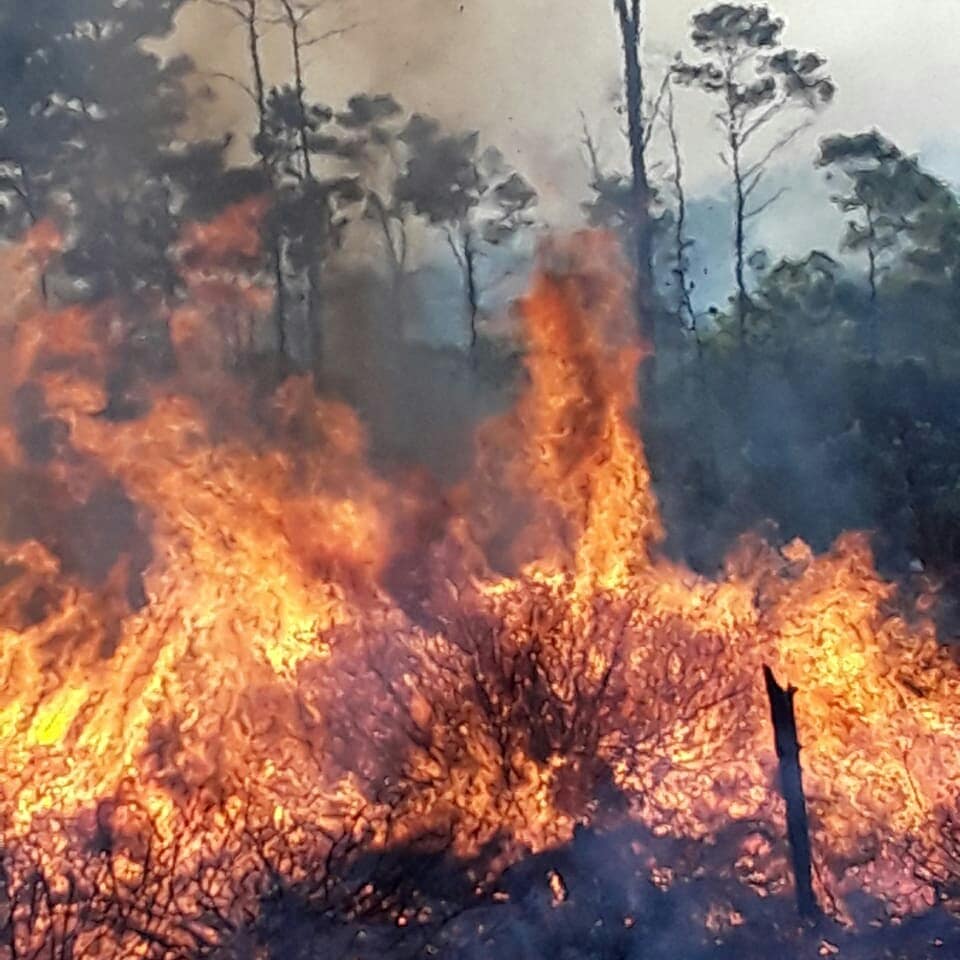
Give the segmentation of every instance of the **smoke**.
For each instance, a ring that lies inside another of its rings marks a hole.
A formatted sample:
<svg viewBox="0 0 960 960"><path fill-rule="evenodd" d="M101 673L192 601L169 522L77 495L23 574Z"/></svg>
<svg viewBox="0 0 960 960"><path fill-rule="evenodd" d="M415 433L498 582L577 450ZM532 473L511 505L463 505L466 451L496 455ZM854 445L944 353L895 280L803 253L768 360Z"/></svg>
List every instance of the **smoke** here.
<svg viewBox="0 0 960 960"><path fill-rule="evenodd" d="M581 109L600 138L609 164L621 167L626 160L615 106L621 67L615 17L610 0L600 0L587 8L575 0L531 0L520 5L510 0L398 0L377 7L357 0L327 0L310 21L313 35L328 37L309 50L310 93L335 105L356 91L388 91L412 109L432 113L450 125L480 130L485 140L495 144L542 189L547 217L562 223L575 216L586 185L586 169L581 156ZM929 40L955 35L959 13L951 0L925 0L923 18L905 19L897 0L872 4L868 16L856 7L838 5L825 13L800 0L781 0L772 6L787 22L787 42L824 53L839 87L839 100L790 154L795 164L806 165L816 137L834 129L856 129L879 125L907 149L935 148L953 135L944 131L932 96L950 104L958 85L949 44ZM204 71L245 75L247 64L243 40L229 15L198 0L184 9L170 47L190 54ZM709 5L695 0L655 2L645 4L645 46L652 87L677 50L686 49L690 14ZM708 108L695 97L682 98L681 135L693 192L711 192L726 173L716 164L716 145ZM199 108L194 121L204 132L239 130L241 117L249 117L244 94L228 82L215 81L216 106ZM279 29L266 36L267 64L275 80L289 73L289 55ZM876 71L877 62L896 63L896 69Z"/></svg>
<svg viewBox="0 0 960 960"><path fill-rule="evenodd" d="M478 423L510 403L518 367L518 346L511 340L484 340L473 354L462 347L469 328L465 305L455 274L428 271L408 279L400 291L368 268L342 270L335 278L327 299L324 385L356 408L367 429L375 462L384 468L423 466L444 484L454 482L470 464L474 431Z"/></svg>
<svg viewBox="0 0 960 960"><path fill-rule="evenodd" d="M309 19L309 35L320 40L308 52L307 73L310 96L338 107L354 92L388 92L410 110L433 115L452 129L479 129L484 143L496 145L511 163L536 183L542 199L542 214L549 220L565 224L578 216L578 203L586 193L587 170L582 157L580 109L584 110L617 139L617 119L610 102L620 72L613 12L602 8L584 32L582 10L575 4L529 4L479 3L474 0L398 0L385 9L346 0L318 6L318 15ZM186 7L168 47L192 56L215 95L214 105L198 102L189 133L215 135L227 130L252 130L253 117L246 94L222 75L243 78L249 74L248 52L236 20L224 10L199 2ZM267 29L262 47L270 82L290 80L290 52L281 28ZM623 146L616 143L611 158L623 159ZM572 72L569 64L578 62L594 66ZM509 23L509 42L505 42L503 23ZM238 158L246 148L241 141L236 148Z"/></svg>
<svg viewBox="0 0 960 960"><path fill-rule="evenodd" d="M879 956L902 956L917 960L952 955L960 946L960 927L948 911L939 908L896 927L887 926L858 933L827 919L808 926L798 922L790 894L783 849L778 891L752 888L745 851L770 843L749 825L731 827L705 844L659 839L609 810L599 816L602 825L578 830L570 843L558 849L527 858L501 875L494 890L481 897L472 892L470 879L481 866L456 863L447 857L400 850L370 858L354 868L353 883L371 880L408 905L397 927L360 918L346 923L329 912L320 916L294 896L280 896L264 906L260 929L273 954L295 960L348 956L357 960L413 958L426 955L446 960L482 960L494 956L572 960L762 960L777 951L788 957L840 956L848 960L872 960ZM860 905L864 918L882 918L883 906L866 898ZM657 869L656 863L683 865L674 877Z"/></svg>
<svg viewBox="0 0 960 960"><path fill-rule="evenodd" d="M601 163L610 170L626 167L621 115L617 114L621 65L616 20L611 3L601 0L587 12L580 3L542 0L520 4L504 0L402 0L377 8L357 0L318 3L307 33L318 42L307 50L309 96L336 106L358 91L391 93L407 110L433 114L450 129L478 129L483 145L495 145L541 194L537 213L552 227L577 222L589 175L583 155L581 110L599 146ZM340 279L329 321L340 330L328 381L363 411L377 447L455 476L474 423L503 400L492 385L508 383L510 363L481 377L456 349L463 346L462 295L452 262L437 271L430 265L416 279L406 314L430 315L416 346L395 335L402 324L390 292L359 269ZM889 2L873 8L869 19L848 11L832 11L829 29L798 0L785 0L774 7L787 18L787 41L824 53L841 92L837 102L797 144L786 165L771 172L771 182L792 185L775 212L754 224L749 243L793 256L815 245L832 250L842 230L820 178L809 169L815 137L826 130L881 122L906 148L934 134L922 129L930 112L918 109L905 76L879 103L862 60L864 30L887 44L911 25L888 29L900 15ZM782 385L769 382L755 391L759 407L782 410L794 445L759 424L751 452L770 478L794 468L798 520L787 527L825 545L839 528L871 521L860 506L862 484L824 460L825 452L803 448L804 417ZM717 142L705 97L679 95L680 131L690 204L698 306L722 305L730 284L731 214L723 170L716 161ZM215 135L232 130L234 160L249 160L249 134L256 126L248 96L224 75L245 79L250 68L242 25L220 8L196 1L184 9L170 47L192 55L216 98L197 102L191 134ZM685 47L690 14L704 4L687 0L683 3L647 3L644 44L651 90L675 51ZM757 511L733 509L723 530L703 533L680 508L671 529L690 529L683 552L718 558L744 515L753 523ZM713 442L722 487L743 486L741 438L721 428ZM265 30L263 45L269 83L290 81L289 40L280 26ZM366 256L357 256L355 243L348 263L370 262L368 233ZM947 21L952 14L935 2L930 14ZM656 168L663 146L655 136L651 166ZM696 405L682 410L683 418L703 418ZM903 71L915 70L914 58L901 57ZM676 485L676 475L664 470L665 487Z"/></svg>

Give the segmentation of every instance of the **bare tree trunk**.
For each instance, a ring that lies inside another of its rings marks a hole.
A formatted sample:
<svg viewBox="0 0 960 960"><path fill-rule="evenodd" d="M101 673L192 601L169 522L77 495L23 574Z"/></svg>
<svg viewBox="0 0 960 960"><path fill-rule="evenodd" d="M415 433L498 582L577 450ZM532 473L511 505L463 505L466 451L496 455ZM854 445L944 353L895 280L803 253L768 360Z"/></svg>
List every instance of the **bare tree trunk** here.
<svg viewBox="0 0 960 960"><path fill-rule="evenodd" d="M469 313L470 333L470 352L474 352L478 338L477 324L479 311L479 296L476 275L476 250L474 246L472 231L468 227L464 235L463 251L464 275Z"/></svg>
<svg viewBox="0 0 960 960"><path fill-rule="evenodd" d="M245 0L248 46L258 111L258 152L262 166L272 180L272 168L263 143L266 124L266 90L260 45L258 0ZM281 236L277 224L271 219L269 236L271 263L276 289L274 310L276 327L278 355L283 358L287 353L286 334L286 284L283 272L283 257Z"/></svg>
<svg viewBox="0 0 960 960"><path fill-rule="evenodd" d="M241 19L246 30L248 51L253 82L253 93L258 115L258 131L255 146L262 167L269 181L273 182L273 169L263 141L266 128L267 96L265 78L260 47L261 37L259 29L259 0L243 0L233 10ZM287 308L286 283L283 272L283 248L279 228L272 215L268 223L268 238L269 252L275 287L274 314L278 357L286 357L286 320Z"/></svg>
<svg viewBox="0 0 960 960"><path fill-rule="evenodd" d="M295 91L297 102L297 122L300 144L300 149L304 167L304 175L308 180L313 178L312 161L309 143L301 44L300 35L300 21L292 5L290 0L281 0L290 35L292 56L294 69Z"/></svg>
<svg viewBox="0 0 960 960"><path fill-rule="evenodd" d="M741 167L741 147L738 133L732 130L730 134L730 143L735 196L735 278L737 293L738 335L741 349L745 356L747 349L747 326L750 303L745 274L745 249L746 199L743 174Z"/></svg>
<svg viewBox="0 0 960 960"><path fill-rule="evenodd" d="M628 135L631 164L631 208L633 231L636 309L640 335L653 347L655 339L655 316L652 259L652 233L650 219L650 189L646 165L646 143L643 112L643 73L640 49L642 27L640 0L614 0L615 9L618 16L624 55L624 79L628 119Z"/></svg>
<svg viewBox="0 0 960 960"><path fill-rule="evenodd" d="M867 245L868 263L868 277L870 297L869 350L871 359L876 361L879 351L879 320L877 312L878 287L877 278L876 227L872 210L868 204L866 208L866 216L868 227L868 241Z"/></svg>
<svg viewBox="0 0 960 960"><path fill-rule="evenodd" d="M478 253L474 243L474 234L469 224L461 224L459 233L449 226L446 230L447 242L461 271L468 312L469 338L469 348L472 355L478 339L479 291L476 274Z"/></svg>
<svg viewBox="0 0 960 960"><path fill-rule="evenodd" d="M374 192L370 193L370 203L373 208L384 239L387 254L389 259L393 285L396 290L399 286L406 267L408 243L405 225L401 219L392 220L382 199ZM396 235L394 229L394 222L396 226Z"/></svg>
<svg viewBox="0 0 960 960"><path fill-rule="evenodd" d="M326 349L326 339L324 335L322 313L323 300L322 285L322 269L317 259L314 255L308 262L306 274L307 285L306 320L308 344L307 348L310 366L313 373L318 375L322 373Z"/></svg>
<svg viewBox="0 0 960 960"><path fill-rule="evenodd" d="M689 244L686 237L687 206L683 178L683 164L676 124L675 107L672 85L668 89L667 114L667 129L670 137L674 167L674 185L677 201L677 214L674 233L675 255L676 262L674 272L679 286L677 300L677 317L682 326L693 334L697 347L698 357L702 358L702 343L699 331L696 313L691 299L688 275L687 250Z"/></svg>
<svg viewBox="0 0 960 960"><path fill-rule="evenodd" d="M303 177L308 191L312 190L315 184L309 139L301 40L301 22L290 0L280 0L290 35L297 105L297 122L303 168ZM320 371L324 358L321 310L322 296L322 280L319 260L321 244L317 243L308 255L306 317L307 335L309 339L308 352L315 374ZM322 242L322 234L317 238Z"/></svg>
<svg viewBox="0 0 960 960"><path fill-rule="evenodd" d="M258 134L262 137L265 127L266 103L266 96L264 76L259 46L260 40L258 25L258 11L257 0L246 0L244 19L247 29L247 39L254 85L255 94L258 110Z"/></svg>

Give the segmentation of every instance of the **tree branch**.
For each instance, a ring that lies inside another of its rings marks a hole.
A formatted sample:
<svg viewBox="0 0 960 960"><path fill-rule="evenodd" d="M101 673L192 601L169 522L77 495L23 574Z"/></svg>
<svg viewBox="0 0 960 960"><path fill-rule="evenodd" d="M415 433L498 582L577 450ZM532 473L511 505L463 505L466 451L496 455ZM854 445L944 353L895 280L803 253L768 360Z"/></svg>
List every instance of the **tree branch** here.
<svg viewBox="0 0 960 960"><path fill-rule="evenodd" d="M644 147L648 146L652 138L656 119L661 114L662 103L670 82L671 74L669 69L664 75L657 96L654 101L651 112L646 121L646 126L643 141Z"/></svg>
<svg viewBox="0 0 960 960"><path fill-rule="evenodd" d="M671 86L668 98L666 120L674 161L673 183L677 199L677 214L674 232L676 265L674 271L679 285L678 308L678 318L683 326L695 335L699 349L700 343L696 313L691 299L688 277L688 259L685 253L693 243L686 239L687 204L683 180L683 161L676 123L675 102ZM684 322L684 312L686 312L686 322Z"/></svg>
<svg viewBox="0 0 960 960"><path fill-rule="evenodd" d="M781 150L787 146L803 131L811 126L811 121L806 120L796 126L782 136L766 151L764 155L752 164L744 172L744 179L749 178L759 171Z"/></svg>
<svg viewBox="0 0 960 960"><path fill-rule="evenodd" d="M219 71L201 71L198 75L213 79L219 79L227 81L238 88L247 95L255 106L259 104L256 94L251 88L236 77L228 73Z"/></svg>
<svg viewBox="0 0 960 960"><path fill-rule="evenodd" d="M444 232L449 246L453 253L457 262L461 269L465 269L466 265L463 254L457 245L454 235L452 227L447 225Z"/></svg>
<svg viewBox="0 0 960 960"><path fill-rule="evenodd" d="M340 27L330 29L322 33L310 38L302 43L303 48L318 45L326 41L346 34L356 29L360 26L369 21L355 21L353 23Z"/></svg>
<svg viewBox="0 0 960 960"><path fill-rule="evenodd" d="M755 208L745 213L743 218L746 220L751 219L759 215L771 206L785 194L790 188L785 186L777 190L772 196Z"/></svg>
<svg viewBox="0 0 960 960"><path fill-rule="evenodd" d="M766 174L766 168L760 168L748 177L744 177L743 184L743 195L745 199L749 198L753 193Z"/></svg>
<svg viewBox="0 0 960 960"><path fill-rule="evenodd" d="M590 132L586 116L581 108L579 112L581 118L584 136L582 141L587 151L590 163L591 172L595 182L599 182L602 177L602 172L597 151L596 144Z"/></svg>
<svg viewBox="0 0 960 960"><path fill-rule="evenodd" d="M787 105L788 101L785 97L780 97L771 103L755 118L753 122L746 126L740 133L740 141L741 145L745 145L750 138L759 130L769 122L779 111L779 110Z"/></svg>
<svg viewBox="0 0 960 960"><path fill-rule="evenodd" d="M224 9L231 13L235 16L244 21L248 20L248 15L240 9L230 0L203 0L208 5Z"/></svg>

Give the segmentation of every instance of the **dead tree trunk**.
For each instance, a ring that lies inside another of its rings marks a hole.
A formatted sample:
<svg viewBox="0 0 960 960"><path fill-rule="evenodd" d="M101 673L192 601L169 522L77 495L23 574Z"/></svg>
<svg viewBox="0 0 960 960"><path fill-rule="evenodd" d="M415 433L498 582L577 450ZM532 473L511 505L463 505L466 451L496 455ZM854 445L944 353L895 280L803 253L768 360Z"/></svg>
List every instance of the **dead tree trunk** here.
<svg viewBox="0 0 960 960"><path fill-rule="evenodd" d="M771 669L764 665L764 678L770 706L779 766L780 789L786 805L788 836L793 864L798 912L805 918L815 917L819 912L812 884L812 859L806 805L799 754L800 750L793 702L796 688L790 686L785 689L778 684Z"/></svg>
<svg viewBox="0 0 960 960"><path fill-rule="evenodd" d="M258 131L255 143L261 166L269 182L273 184L275 171L266 150L265 143L267 112L267 92L261 48L260 13L257 0L245 0L240 9L240 15L245 25L253 82L253 88L258 114ZM285 361L287 351L286 336L287 292L283 266L283 246L280 226L276 221L275 214L272 210L268 220L271 267L274 276L275 290L275 303L274 307L277 341L277 355L282 365Z"/></svg>
<svg viewBox="0 0 960 960"><path fill-rule="evenodd" d="M478 336L479 294L476 275L477 267L477 252L472 231L468 230L465 234L463 248L464 262L464 277L466 288L469 313L470 331L470 350L472 356L477 346Z"/></svg>
<svg viewBox="0 0 960 960"><path fill-rule="evenodd" d="M296 10L291 0L280 0L288 27L294 73L299 148L302 160L301 176L307 192L319 191L314 174L311 152L303 58L303 40L301 33L303 12ZM320 375L324 361L322 320L320 315L322 298L320 257L323 238L328 231L328 224L324 224L310 245L306 270L307 287L306 296L306 324L309 341L307 350L309 363L315 375ZM329 199L324 199L324 205L329 209ZM330 215L327 209L324 219Z"/></svg>
<svg viewBox="0 0 960 960"><path fill-rule="evenodd" d="M636 310L640 335L652 348L655 344L655 296L652 259L653 243L650 210L651 193L646 162L646 137L643 111L644 77L640 46L642 29L640 0L614 0L620 28L624 59L624 86L626 101L631 167L631 222L633 229Z"/></svg>

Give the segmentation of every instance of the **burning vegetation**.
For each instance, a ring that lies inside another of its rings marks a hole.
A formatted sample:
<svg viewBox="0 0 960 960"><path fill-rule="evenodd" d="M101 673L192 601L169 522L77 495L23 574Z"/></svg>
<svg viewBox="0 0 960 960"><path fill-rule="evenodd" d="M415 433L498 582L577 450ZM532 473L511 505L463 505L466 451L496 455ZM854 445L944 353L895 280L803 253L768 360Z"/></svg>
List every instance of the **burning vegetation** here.
<svg viewBox="0 0 960 960"><path fill-rule="evenodd" d="M848 533L821 557L798 541L781 550L745 537L715 580L663 558L658 510L641 442L632 423L640 348L633 337L627 272L605 233L549 243L523 306L526 382L514 408L478 430L473 471L453 489L439 492L421 477L386 478L369 467L363 428L354 412L294 376L267 392L229 371L269 314L271 297L234 267L257 252L257 201L183 235L177 268L191 296L166 318L171 353L163 370L137 376L136 349L119 301L48 311L39 293L44 265L60 241L43 223L4 255L8 290L0 331L0 464L5 508L0 576L0 958L486 957L490 956L765 957L774 942L798 956L948 956L960 941L952 916L960 866L960 670L928 620L930 597L910 604L876 574L866 537ZM795 685L819 920L802 924L794 914L784 811L762 668Z"/></svg>

